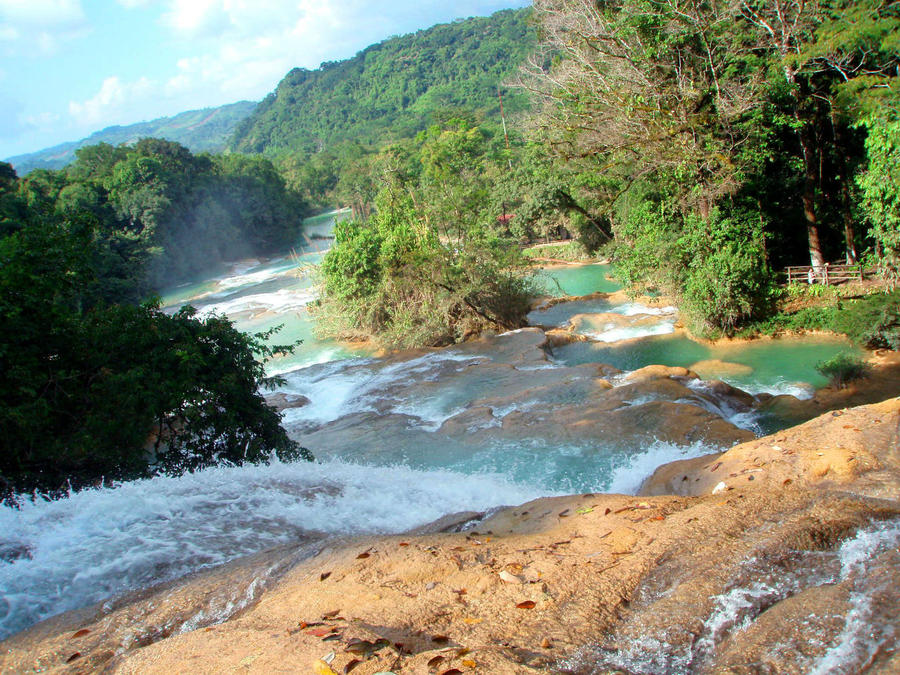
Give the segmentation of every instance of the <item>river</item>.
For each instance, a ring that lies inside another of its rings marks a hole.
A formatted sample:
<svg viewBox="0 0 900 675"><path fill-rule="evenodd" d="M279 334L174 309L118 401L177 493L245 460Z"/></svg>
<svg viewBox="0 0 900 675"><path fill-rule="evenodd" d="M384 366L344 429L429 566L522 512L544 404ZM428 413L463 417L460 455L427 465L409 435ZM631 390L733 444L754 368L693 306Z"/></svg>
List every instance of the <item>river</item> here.
<svg viewBox="0 0 900 675"><path fill-rule="evenodd" d="M325 249L336 212L312 221L305 237L289 255L265 261L242 261L217 277L173 289L163 299L172 309L190 301L203 313L225 313L244 331L261 331L283 324L274 342L304 341L294 354L269 362L268 371L286 378L276 394L293 403L283 417L288 432L316 455L317 462L237 467L222 466L179 477L159 477L86 490L52 502L36 497L18 509L0 508L0 639L50 616L275 546L328 535L405 531L451 512L485 510L555 494L604 491L633 492L658 464L715 451L749 433L761 434L766 422L737 400L709 391L702 382L687 382L661 390L629 382L627 373L646 365L697 366L705 378L718 377L750 392L809 396L823 381L814 364L850 347L838 339L775 340L730 347L709 347L676 333L677 310L659 304L643 305L603 294L534 311L529 321L544 328L569 325L588 340L546 350L543 331L535 327L444 349L376 357L372 352L316 338L307 305L315 296L316 266ZM581 265L544 270L540 278L549 295L584 295L618 290L605 265ZM687 437L675 432L661 410L692 416L706 431ZM608 364L624 372L616 373L597 364Z"/></svg>

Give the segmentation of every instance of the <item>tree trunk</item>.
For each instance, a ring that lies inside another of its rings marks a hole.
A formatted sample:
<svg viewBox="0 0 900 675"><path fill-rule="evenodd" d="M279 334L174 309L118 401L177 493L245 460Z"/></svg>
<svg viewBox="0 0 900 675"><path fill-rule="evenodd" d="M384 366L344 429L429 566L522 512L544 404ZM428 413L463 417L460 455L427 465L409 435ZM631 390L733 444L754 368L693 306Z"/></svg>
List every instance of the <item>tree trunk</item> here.
<svg viewBox="0 0 900 675"><path fill-rule="evenodd" d="M805 170L804 189L802 197L803 206L807 227L810 262L818 274L824 267L824 259L821 249L815 202L815 190L818 176L816 160L808 122L803 122L798 134L801 146Z"/></svg>

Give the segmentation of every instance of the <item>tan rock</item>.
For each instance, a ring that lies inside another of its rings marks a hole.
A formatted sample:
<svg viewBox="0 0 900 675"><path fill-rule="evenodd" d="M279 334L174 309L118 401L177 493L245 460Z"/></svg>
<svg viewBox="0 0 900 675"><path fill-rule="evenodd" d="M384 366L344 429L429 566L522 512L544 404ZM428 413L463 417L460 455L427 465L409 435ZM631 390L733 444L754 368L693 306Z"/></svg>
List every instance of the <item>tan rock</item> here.
<svg viewBox="0 0 900 675"><path fill-rule="evenodd" d="M649 380L673 377L687 379L699 379L697 373L682 367L671 367L659 365L651 365L634 371L628 374L625 379L631 383L637 383Z"/></svg>
<svg viewBox="0 0 900 675"><path fill-rule="evenodd" d="M705 672L747 672L762 660L772 672L797 672L798 654L818 658L822 644L838 644L859 589L872 589L867 634L887 636L898 629L896 588L900 588L896 544L886 545L846 583L821 583L803 567L805 555L814 565L833 564L838 547L861 528L892 527L900 516L900 400L825 415L801 426L738 446L722 454L661 468L673 479L686 475L692 496L583 495L540 499L501 511L477 525L477 532L332 539L318 554L297 562L300 550L289 546L101 605L55 617L3 642L0 651L2 672L226 673L268 673L310 668L318 659L339 673L356 657L347 645L370 643L353 673L426 672L438 655L443 669L455 667L494 673L548 672L553 666L545 644L553 645L552 658L612 671L620 669L611 659L627 646L655 641L654 651L635 653L636 658L693 654L692 666ZM742 588L763 588L788 575L801 586L790 594L765 596L766 612L750 603L741 630L712 636L709 651L701 645L722 598ZM196 619L218 592L239 592L277 569L258 599L223 623ZM842 664L851 671L890 672L896 661L891 649L881 649ZM340 637L326 642L303 622L320 622L325 615ZM532 584L501 583L501 571L524 578ZM722 481L729 489L712 496L712 489ZM663 672L649 663L642 671Z"/></svg>
<svg viewBox="0 0 900 675"><path fill-rule="evenodd" d="M742 364L715 359L709 359L696 362L690 366L690 370L696 373L703 379L713 379L728 375L748 375L753 373L752 367Z"/></svg>

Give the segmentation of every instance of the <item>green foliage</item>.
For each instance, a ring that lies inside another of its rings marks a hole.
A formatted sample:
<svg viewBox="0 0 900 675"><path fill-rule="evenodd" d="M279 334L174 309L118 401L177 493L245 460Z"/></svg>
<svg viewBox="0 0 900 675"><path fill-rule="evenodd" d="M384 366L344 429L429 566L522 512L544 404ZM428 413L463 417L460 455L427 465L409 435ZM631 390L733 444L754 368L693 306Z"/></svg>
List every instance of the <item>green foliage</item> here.
<svg viewBox="0 0 900 675"><path fill-rule="evenodd" d="M816 365L816 370L821 374L829 378L831 386L837 389L845 388L848 382L865 377L868 371L867 364L860 359L848 354L842 353Z"/></svg>
<svg viewBox="0 0 900 675"><path fill-rule="evenodd" d="M842 300L834 297L828 302L806 307L792 313L780 312L744 327L738 334L747 337L759 334L775 334L783 332L828 331L845 334L857 344L872 349L886 348L896 350L900 349L900 289L889 293L874 293L858 299Z"/></svg>
<svg viewBox="0 0 900 675"><path fill-rule="evenodd" d="M572 240L561 244L539 245L526 248L523 252L526 257L533 259L544 259L559 260L575 262L587 262L596 260L596 256L592 255L587 251L582 243L576 240Z"/></svg>
<svg viewBox="0 0 900 675"><path fill-rule="evenodd" d="M272 383L265 378L262 361L291 346L269 348L264 344L269 334L245 336L223 318L198 319L190 307L170 317L155 304L117 305L105 301L110 290L103 224L92 212L64 213L38 208L47 204L43 196L21 210L17 221L10 219L0 238L0 433L5 441L0 463L0 494L36 489L56 491L106 478L115 479L194 469L220 462L264 461L273 452L285 459L307 455L283 432L277 412L266 404L258 390ZM8 203L12 180L0 189L0 203Z"/></svg>
<svg viewBox="0 0 900 675"><path fill-rule="evenodd" d="M429 127L460 116L479 121L482 128L490 127L492 134L501 127L498 89L514 76L518 67L536 45L535 31L528 21L530 10L503 10L490 17L471 18L437 26L370 46L349 60L323 63L317 70L294 69L285 76L275 91L262 101L256 111L237 128L231 146L232 151L264 154L277 164L291 187L321 207L338 203L354 207L357 216L365 218L377 192L370 159L386 146L411 140ZM520 91L504 91L503 106L509 122L527 110L528 98Z"/></svg>
<svg viewBox="0 0 900 675"><path fill-rule="evenodd" d="M872 349L885 348L900 351L900 289L889 293L876 293L851 303L842 303L841 310L837 312L831 322L832 329L845 334L856 342Z"/></svg>
<svg viewBox="0 0 900 675"><path fill-rule="evenodd" d="M408 156L404 146L389 148L378 157L384 172L371 218L341 222L335 229L335 243L322 262L324 294L318 314L319 331L344 337L371 338L386 346L401 347L440 345L455 342L486 328L506 330L523 326L533 290L526 277L527 263L515 241L498 236L486 197L490 189L491 164L487 139L482 131L458 119L449 120L442 126L435 125L419 135L419 152Z"/></svg>
<svg viewBox="0 0 900 675"><path fill-rule="evenodd" d="M266 159L235 154L214 157L193 155L180 144L158 139L143 139L133 147L116 147L106 144L79 148L76 161L63 172L37 170L17 182L4 199L14 205L47 215L91 214L97 221L94 265L105 300L137 302L151 293L211 270L223 261L282 250L296 241L305 205L296 193L290 192L272 164ZM3 211L0 203L0 228Z"/></svg>
<svg viewBox="0 0 900 675"><path fill-rule="evenodd" d="M693 329L702 334L720 331L730 334L741 323L760 313L770 303L773 290L773 280L765 258L764 236L757 217L737 209L715 209L705 218L693 214L683 215L667 189L645 183L633 191L621 202L616 232L618 241L613 257L617 275L628 285L635 288L659 288L678 299Z"/></svg>
<svg viewBox="0 0 900 675"><path fill-rule="evenodd" d="M659 287L681 300L696 330L731 332L768 312L774 296L770 269L814 260L856 259L857 253L872 243L884 270L897 275L898 198L896 109L900 15L896 2L833 0L813 3L727 2L722 0L684 5L640 0L587 4L574 0L534 0L534 12L542 27L541 57L529 60L524 84L545 103L535 126L541 130L545 154L564 160L570 178L593 175L594 180L581 182L580 202L610 221L616 238L616 272L628 285ZM858 227L864 217L869 230Z"/></svg>
<svg viewBox="0 0 900 675"><path fill-rule="evenodd" d="M375 44L346 61L323 63L318 70L293 69L278 86L237 129L231 148L240 152L263 152L270 155L288 150L311 155L350 137L365 145L382 145L388 140L412 137L447 111L457 109L483 110L497 116L497 86L510 76L535 45L534 33L527 23L528 10L504 10L488 18L473 18L442 25ZM522 110L524 98L512 96L506 104L510 111Z"/></svg>
<svg viewBox="0 0 900 675"><path fill-rule="evenodd" d="M900 119L887 119L880 117L869 117L865 124L868 134L865 142L868 162L865 172L858 176L857 181L862 191L862 209L871 226L871 234L876 244L877 260L885 275L895 283L900 279Z"/></svg>

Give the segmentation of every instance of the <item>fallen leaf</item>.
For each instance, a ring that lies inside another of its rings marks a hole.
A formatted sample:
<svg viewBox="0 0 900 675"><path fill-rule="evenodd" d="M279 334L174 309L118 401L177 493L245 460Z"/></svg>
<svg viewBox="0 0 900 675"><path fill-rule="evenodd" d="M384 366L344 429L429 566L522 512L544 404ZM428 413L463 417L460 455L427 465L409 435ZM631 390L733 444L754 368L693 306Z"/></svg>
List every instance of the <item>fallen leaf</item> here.
<svg viewBox="0 0 900 675"><path fill-rule="evenodd" d="M320 659L313 662L313 672L317 675L339 675L324 661Z"/></svg>
<svg viewBox="0 0 900 675"><path fill-rule="evenodd" d="M587 514L593 512L594 509L590 507L584 507L586 508L581 508L577 510L578 515L579 514Z"/></svg>
<svg viewBox="0 0 900 675"><path fill-rule="evenodd" d="M431 638L432 641L436 643L445 643L449 642L449 637L444 635L433 635Z"/></svg>
<svg viewBox="0 0 900 675"><path fill-rule="evenodd" d="M337 631L337 627L327 627L325 628L318 628L312 629L307 631L307 634L317 637L323 638Z"/></svg>
<svg viewBox="0 0 900 675"><path fill-rule="evenodd" d="M480 623L484 620L480 618L466 617L463 620L464 623L470 625L475 625Z"/></svg>
<svg viewBox="0 0 900 675"><path fill-rule="evenodd" d="M528 600L517 604L516 607L520 609L529 609L527 610L533 609L536 605L535 601Z"/></svg>
<svg viewBox="0 0 900 675"><path fill-rule="evenodd" d="M342 672L346 675L352 671L355 667L362 662L358 659L352 659L345 665Z"/></svg>
<svg viewBox="0 0 900 675"><path fill-rule="evenodd" d="M606 508L604 512L604 515L608 515L611 513L612 509L610 508Z"/></svg>
<svg viewBox="0 0 900 675"><path fill-rule="evenodd" d="M722 464L722 462L717 462L710 470L711 472L715 472Z"/></svg>
<svg viewBox="0 0 900 675"><path fill-rule="evenodd" d="M473 668L473 669L477 667L477 663L473 660L462 660L462 665L469 668Z"/></svg>
<svg viewBox="0 0 900 675"><path fill-rule="evenodd" d="M82 654L78 652L76 652L67 658L66 663L71 663L80 658L81 658Z"/></svg>
<svg viewBox="0 0 900 675"><path fill-rule="evenodd" d="M324 642L329 641L336 641L341 639L342 637L340 633L333 633L329 635L326 635L328 636L322 638L323 643Z"/></svg>
<svg viewBox="0 0 900 675"><path fill-rule="evenodd" d="M427 667L431 670L435 670L444 660L444 656L439 655L434 657L427 662Z"/></svg>
<svg viewBox="0 0 900 675"><path fill-rule="evenodd" d="M364 559L370 557L371 554L368 552L363 552L356 556L357 559Z"/></svg>
<svg viewBox="0 0 900 675"><path fill-rule="evenodd" d="M324 619L329 619L335 617L340 613L340 609L338 609L323 614L322 617Z"/></svg>
<svg viewBox="0 0 900 675"><path fill-rule="evenodd" d="M557 515L560 517L567 517L570 513L570 509L566 509L564 510Z"/></svg>
<svg viewBox="0 0 900 675"><path fill-rule="evenodd" d="M331 574L331 572L326 572L321 574L320 575L320 581L323 581L327 579Z"/></svg>
<svg viewBox="0 0 900 675"><path fill-rule="evenodd" d="M549 638L545 637L542 641L541 643L541 647L545 649L549 649L552 648L552 643Z"/></svg>
<svg viewBox="0 0 900 675"><path fill-rule="evenodd" d="M336 657L336 653L333 651L326 655L327 656L322 657L322 660L329 665L333 662Z"/></svg>
<svg viewBox="0 0 900 675"><path fill-rule="evenodd" d="M471 650L467 648L462 648L457 650L455 655L457 659L468 654L472 651Z"/></svg>
<svg viewBox="0 0 900 675"><path fill-rule="evenodd" d="M80 629L71 636L71 639L79 638L84 636L90 633L90 629Z"/></svg>
<svg viewBox="0 0 900 675"><path fill-rule="evenodd" d="M405 547L409 546L409 543L407 542L400 542L399 545L401 547Z"/></svg>

